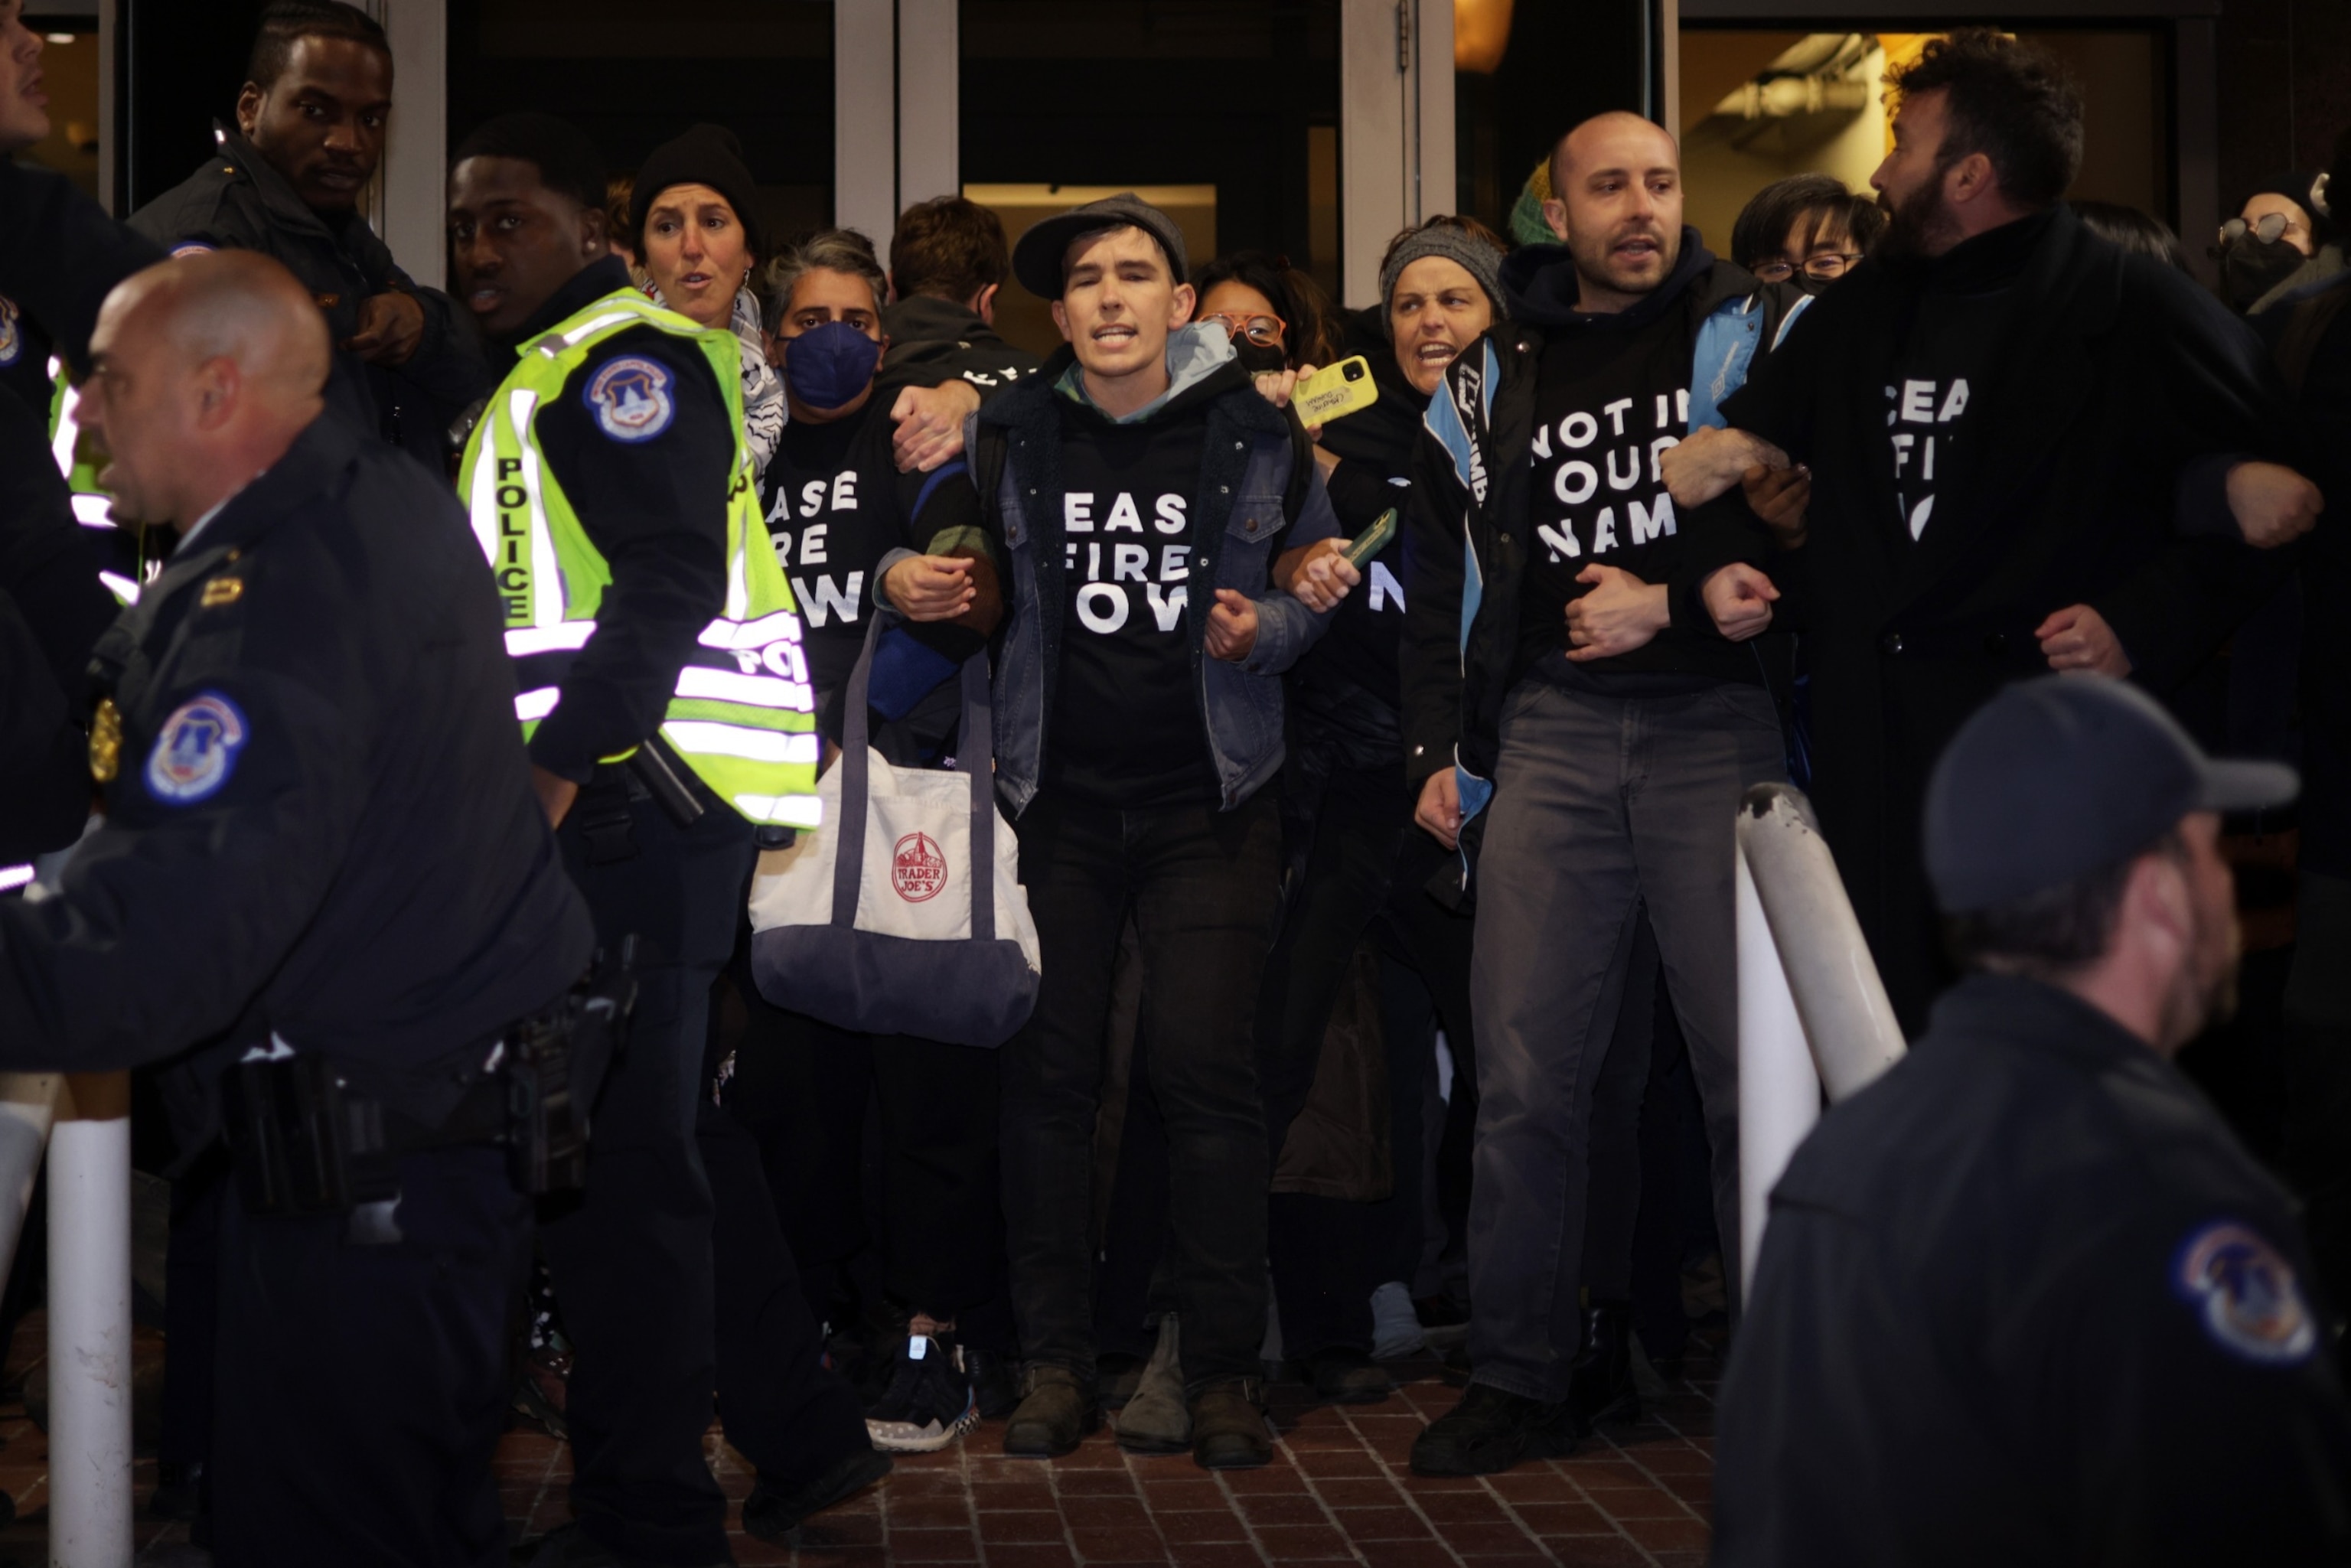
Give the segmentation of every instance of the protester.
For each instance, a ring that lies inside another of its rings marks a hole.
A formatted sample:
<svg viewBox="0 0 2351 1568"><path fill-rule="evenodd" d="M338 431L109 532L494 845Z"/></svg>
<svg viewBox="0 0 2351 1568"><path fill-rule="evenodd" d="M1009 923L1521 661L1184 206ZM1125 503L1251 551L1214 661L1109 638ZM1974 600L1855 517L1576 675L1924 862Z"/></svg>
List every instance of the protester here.
<svg viewBox="0 0 2351 1568"><path fill-rule="evenodd" d="M758 186L741 159L739 143L732 131L704 123L653 150L632 183L629 210L632 258L648 273L653 298L705 328L731 330L742 343L741 370L745 434L758 469L764 474L783 430L786 415L783 388L768 358L758 300L750 282L758 262Z"/></svg>
<svg viewBox="0 0 2351 1568"><path fill-rule="evenodd" d="M1750 200L1733 225L1730 249L1735 260L1766 283L1792 282L1808 293L1817 293L1865 257L1885 231L1886 215L1869 198L1851 194L1841 182L1823 174L1800 174L1769 184Z"/></svg>
<svg viewBox="0 0 2351 1568"><path fill-rule="evenodd" d="M1411 501L1419 569L1403 651L1408 769L1422 827L1473 854L1478 946L1472 979L1480 1103L1470 1239L1471 1384L1461 1403L1416 1440L1412 1463L1422 1474L1484 1474L1573 1448L1598 1408L1616 1402L1615 1369L1578 1356L1586 1330L1580 1300L1590 1108L1644 910L1653 925L1703 1093L1715 1164L1714 1201L1727 1254L1738 1231L1731 883L1733 812L1744 788L1785 771L1771 663L1716 635L1692 601L1692 585L1723 561L1763 553L1734 527L1677 518L1656 461L1772 343L1801 297L1717 260L1683 225L1678 148L1660 129L1630 114L1606 114L1576 127L1555 150L1547 218L1563 244L1515 252L1501 270L1512 324L1455 361L1431 409ZM1464 540L1476 556L1479 592L1465 591Z"/></svg>
<svg viewBox="0 0 2351 1568"><path fill-rule="evenodd" d="M2120 204L2076 199L2069 204L2085 229L2124 249L2188 272L2192 270L2184 246L2168 225L2133 207Z"/></svg>
<svg viewBox="0 0 2351 1568"><path fill-rule="evenodd" d="M1725 566L1705 586L1714 622L1729 637L1785 624L1807 634L1813 802L1903 1025L1915 1033L1946 974L1917 848L1917 805L1930 762L1967 715L2003 685L2046 668L2129 675L2158 694L2177 686L2276 585L2283 563L2244 545L2292 538L2316 517L2316 490L2294 472L2295 421L2273 372L2223 308L2176 271L2097 241L2058 199L2081 161L2082 105L2073 80L2038 47L1973 28L1934 41L1896 78L1896 147L1874 177L1894 216L1870 265L1813 303L1802 326L1722 407L1731 431L1708 433L1666 455L1667 482L1685 510L1762 477L1809 487L1808 507L1767 564Z"/></svg>
<svg viewBox="0 0 2351 1568"><path fill-rule="evenodd" d="M1289 265L1288 258L1255 250L1218 256L1196 268L1192 282L1196 298L1196 320L1219 323L1230 334L1237 360L1254 376L1291 374L1282 389L1284 395L1300 372L1330 362L1333 357L1329 304L1310 275Z"/></svg>
<svg viewBox="0 0 2351 1568"><path fill-rule="evenodd" d="M900 216L890 244L889 304L884 307L882 329L890 346L882 361L881 386L893 392L917 377L927 383L938 369L967 381L984 394L1037 369L1039 358L1005 341L994 329L996 300L1009 269L1008 248L1001 222L992 211L961 196L943 196L905 208Z"/></svg>
<svg viewBox="0 0 2351 1568"><path fill-rule="evenodd" d="M131 216L131 225L176 256L218 248L253 248L286 263L324 309L336 351L328 400L339 413L444 472L449 423L492 384L479 350L445 294L418 286L396 263L359 207L381 160L392 110L393 64L381 24L340 0L274 0L261 13L232 128L215 126L220 151L187 179Z"/></svg>
<svg viewBox="0 0 2351 1568"><path fill-rule="evenodd" d="M784 1229L802 1264L813 1310L845 1328L870 1311L889 1331L867 1383L869 1435L883 1450L928 1451L946 1447L979 1417L982 1372L999 1416L1010 1384L997 1161L998 1053L904 1036L865 1037L768 1003L750 982L743 950L734 970L747 1015L727 1093L729 1110L759 1137ZM889 581L891 602L916 626L885 630L873 667L873 745L893 762L917 767L950 752L960 708L953 676L963 660L981 651L1002 610L995 573L977 529L977 500L960 461L930 475L895 472L886 409L876 398L884 280L869 242L852 231L824 230L780 254L768 273L769 307L791 418L768 473L765 498L769 538L795 588L823 732L838 746L848 685ZM883 1143L879 1233L869 1237L864 1197L866 1105L878 1098ZM858 1303L849 1282L852 1260L871 1244L878 1253L883 1301Z"/></svg>
<svg viewBox="0 0 2351 1568"><path fill-rule="evenodd" d="M2287 1198L2170 1059L2232 1009L2238 953L2231 873L2216 849L2221 812L2282 806L2294 791L2292 771L2276 764L2209 762L2150 697L2118 681L2047 677L2005 690L1964 723L1935 770L1923 815L1929 874L1967 977L1938 1002L1928 1035L1877 1081L1830 1111L1774 1187L1751 1302L1720 1389L1714 1560L1718 1564L2044 1562L2092 1564L2336 1562L2351 1554L2351 1416L2327 1342L2334 1332Z"/></svg>
<svg viewBox="0 0 2351 1568"><path fill-rule="evenodd" d="M1354 577L1369 586L1339 600L1329 633L1299 664L1288 682L1292 733L1282 800L1293 839L1291 883L1259 1006L1257 1042L1270 1148L1278 1166L1292 1125L1317 1088L1325 1031L1364 941L1374 944L1387 977L1378 991L1389 1121L1384 1129L1394 1190L1386 1200L1365 1204L1278 1188L1270 1203L1270 1249L1284 1350L1323 1397L1354 1401L1384 1395L1390 1384L1371 1357L1408 1354L1423 1342L1413 1297L1423 1252L1423 1167L1437 1152L1424 1145L1425 1107L1437 1097L1431 1013L1456 1051L1456 1096L1470 1103L1469 922L1426 894L1447 856L1435 841L1411 829L1412 797L1403 789L1404 742L1398 648L1416 578L1412 544L1400 530ZM1405 503L1422 414L1447 364L1501 318L1501 242L1475 220L1443 215L1395 235L1382 260L1382 305L1344 316L1337 356L1364 355L1379 400L1323 427L1316 452L1341 528L1354 537ZM1287 584L1328 546L1285 550L1274 576ZM1450 1319L1449 1302L1431 1301L1431 1317Z"/></svg>
<svg viewBox="0 0 2351 1568"><path fill-rule="evenodd" d="M2299 689L2304 790L2301 798L2294 956L2283 1003L2286 1033L2284 1168L2305 1204L2304 1220L2321 1283L2333 1301L2351 1302L2351 643L2334 632L2335 607L2351 589L2351 534L2337 516L2314 531L2300 552L2304 627ZM2351 495L2351 272L2342 268L2339 239L2320 251L2336 264L2252 317L2307 423L2323 489L2340 505ZM2338 209L2351 195L2351 128L2335 143L2327 186Z"/></svg>
<svg viewBox="0 0 2351 1568"><path fill-rule="evenodd" d="M2237 214L2221 225L2216 255L2220 262L2224 296L2237 310L2250 314L2261 307L2335 237L2333 225L2313 194L2317 177L2304 170L2288 170L2267 177L2242 203Z"/></svg>
<svg viewBox="0 0 2351 1568"><path fill-rule="evenodd" d="M1220 328L1194 324L1181 234L1161 210L1124 193L1040 222L1021 237L1013 264L1024 287L1050 300L1069 346L979 410L972 461L990 532L1009 565L1009 619L997 664L997 788L1020 834L1021 876L1040 933L1043 977L1033 1017L1003 1051L1003 1153L1013 1292L1024 1357L1021 1403L1005 1431L1006 1452L1030 1458L1067 1453L1097 1421L1092 1320L1092 1146L1113 960L1130 913L1139 928L1150 1076L1173 1143L1171 1278L1181 1314L1189 1431L1154 1433L1153 1446L1187 1447L1206 1468L1263 1465L1271 1456L1257 1357L1264 1325L1266 1140L1248 1041L1278 875L1279 826L1269 784L1282 760L1280 675L1321 632L1320 621L1268 578L1274 549L1335 533L1328 499L1288 421L1254 391Z"/></svg>

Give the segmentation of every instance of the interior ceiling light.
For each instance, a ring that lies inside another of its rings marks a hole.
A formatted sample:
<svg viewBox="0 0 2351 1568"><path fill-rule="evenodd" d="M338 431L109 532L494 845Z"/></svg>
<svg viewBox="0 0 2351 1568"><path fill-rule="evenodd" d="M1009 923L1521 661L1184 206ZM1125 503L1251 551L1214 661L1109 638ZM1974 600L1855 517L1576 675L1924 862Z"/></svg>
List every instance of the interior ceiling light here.
<svg viewBox="0 0 2351 1568"><path fill-rule="evenodd" d="M1514 0L1454 0L1455 69L1478 74L1492 74L1501 63L1509 44Z"/></svg>

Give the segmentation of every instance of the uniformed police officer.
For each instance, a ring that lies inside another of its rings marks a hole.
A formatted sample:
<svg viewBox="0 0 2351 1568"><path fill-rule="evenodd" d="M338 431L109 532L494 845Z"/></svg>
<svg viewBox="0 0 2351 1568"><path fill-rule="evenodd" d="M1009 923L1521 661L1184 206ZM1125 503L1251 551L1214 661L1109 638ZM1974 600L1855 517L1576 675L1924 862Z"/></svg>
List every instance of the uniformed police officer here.
<svg viewBox="0 0 2351 1568"><path fill-rule="evenodd" d="M579 130L546 115L509 114L487 122L459 147L451 177L449 218L458 295L511 368L472 433L459 482L499 585L534 776L569 866L608 942L635 934L646 968L629 1051L601 1100L584 1206L543 1226L543 1242L576 1359L567 1398L576 1528L550 1536L538 1561L560 1564L726 1562L726 1501L702 1458L714 1391L712 1197L695 1144L710 986L732 949L758 830L814 826L817 739L799 618L762 526L742 425L737 340L652 305L607 251L601 161ZM789 1500L803 1513L871 1480L886 1461L866 1451ZM774 1522L776 1499L756 1496L746 1511Z"/></svg>
<svg viewBox="0 0 2351 1568"><path fill-rule="evenodd" d="M337 350L328 399L336 411L443 471L448 424L486 391L491 380L478 347L444 294L416 285L396 263L357 205L380 164L392 111L393 64L382 27L362 11L335 0L276 0L263 9L232 128L215 126L220 149L186 180L131 216L131 225L174 253L214 248L251 248L274 256L296 274L324 313Z"/></svg>
<svg viewBox="0 0 2351 1568"><path fill-rule="evenodd" d="M98 580L109 560L77 526L71 498L50 455L47 423L52 403L52 354L59 334L84 345L99 300L112 282L157 257L150 246L121 230L51 171L16 165L12 157L43 139L50 131L39 67L42 39L23 24L21 0L0 0L0 211L9 215L0 226L0 865L71 840L84 814L79 779L51 765L49 755L81 716L81 666L117 608Z"/></svg>
<svg viewBox="0 0 2351 1568"><path fill-rule="evenodd" d="M503 1423L507 1310L528 1255L529 1209L495 1145L506 1094L490 1068L512 1025L559 998L590 960L592 931L536 805L511 728L494 596L457 509L427 475L321 413L329 346L316 307L284 267L262 256L223 255L146 269L115 290L97 322L86 408L114 455L108 478L121 505L181 534L167 568L101 641L95 664L109 691L89 748L108 820L74 854L55 897L0 905L0 1064L14 1069L113 1069L178 1055L168 1081L175 1125L194 1145L235 1124L246 1205L230 1202L222 1237L220 1375L230 1388L213 1437L215 1546L224 1563L497 1563L506 1541L489 1460ZM279 1091L298 1078L323 1106L381 1121L396 1160L363 1210L290 1195L255 1160Z"/></svg>
<svg viewBox="0 0 2351 1568"><path fill-rule="evenodd" d="M1751 1301L1720 1393L1716 1481L1716 1564L2140 1564L2351 1562L2351 1426L2333 1355L2339 1325L2317 1295L2292 1203L2170 1061L2179 1049L2232 1007L2237 955L2231 873L2215 848L2221 811L2282 806L2296 789L2293 771L2276 764L2212 762L2137 687L2096 677L2049 677L2007 689L1963 727L1937 767L1926 809L1927 864L1968 977L1940 999L1927 1034L1879 1081L1829 1113L1774 1189Z"/></svg>

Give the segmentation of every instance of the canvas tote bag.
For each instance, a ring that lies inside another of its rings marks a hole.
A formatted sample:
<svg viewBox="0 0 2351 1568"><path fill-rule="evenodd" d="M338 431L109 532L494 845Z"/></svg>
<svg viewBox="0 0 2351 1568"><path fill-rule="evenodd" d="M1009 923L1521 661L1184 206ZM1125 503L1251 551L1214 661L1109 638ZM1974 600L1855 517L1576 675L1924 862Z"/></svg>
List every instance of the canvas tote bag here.
<svg viewBox="0 0 2351 1568"><path fill-rule="evenodd" d="M872 668L885 617L877 615L846 694L843 755L819 783L822 826L760 856L749 902L753 978L768 1001L850 1030L902 1034L978 1047L998 1047L1025 1023L1034 1005L1040 976L1039 939L1018 874L1018 841L997 808L993 781L989 674L986 653L973 655L961 671L962 712L956 770L895 768L868 746L868 697Z"/></svg>

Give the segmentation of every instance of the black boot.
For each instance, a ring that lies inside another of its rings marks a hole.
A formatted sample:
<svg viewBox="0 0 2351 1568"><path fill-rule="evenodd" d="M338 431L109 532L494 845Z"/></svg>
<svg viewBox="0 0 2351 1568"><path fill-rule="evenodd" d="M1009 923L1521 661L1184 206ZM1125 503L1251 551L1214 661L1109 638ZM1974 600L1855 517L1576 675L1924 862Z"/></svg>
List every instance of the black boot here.
<svg viewBox="0 0 2351 1568"><path fill-rule="evenodd" d="M1603 1420L1635 1420L1640 1413L1639 1398L1632 1372L1630 1348L1630 1303L1607 1301L1591 1305L1583 1312L1583 1341L1571 1369L1568 1402L1582 1427L1587 1431Z"/></svg>

